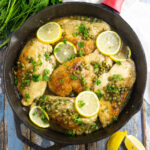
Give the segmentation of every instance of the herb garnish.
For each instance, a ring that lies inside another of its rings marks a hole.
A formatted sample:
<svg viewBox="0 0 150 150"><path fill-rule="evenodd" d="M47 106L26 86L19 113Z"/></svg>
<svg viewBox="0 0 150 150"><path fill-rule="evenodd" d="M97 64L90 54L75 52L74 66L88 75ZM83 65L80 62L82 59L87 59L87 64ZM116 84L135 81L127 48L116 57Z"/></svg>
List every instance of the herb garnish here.
<svg viewBox="0 0 150 150"><path fill-rule="evenodd" d="M119 65L121 65L123 64L119 61L115 62Z"/></svg>
<svg viewBox="0 0 150 150"><path fill-rule="evenodd" d="M82 48L84 47L84 43L82 42L78 42L78 46Z"/></svg>
<svg viewBox="0 0 150 150"><path fill-rule="evenodd" d="M114 80L118 80L123 81L125 79L120 76L122 75L115 75L111 78Z"/></svg>
<svg viewBox="0 0 150 150"><path fill-rule="evenodd" d="M49 81L49 76L47 76L50 72L50 70L48 69L44 69L43 80L44 81Z"/></svg>
<svg viewBox="0 0 150 150"><path fill-rule="evenodd" d="M74 136L72 135L75 135L75 132L72 130L68 130L67 129L66 134Z"/></svg>
<svg viewBox="0 0 150 150"><path fill-rule="evenodd" d="M86 80L82 75L81 77L81 81L82 85L85 85L86 81Z"/></svg>
<svg viewBox="0 0 150 150"><path fill-rule="evenodd" d="M97 79L95 82L96 82L96 86L97 85L101 84L101 81Z"/></svg>
<svg viewBox="0 0 150 150"><path fill-rule="evenodd" d="M25 101L27 102L30 97L30 95L29 94L25 94Z"/></svg>
<svg viewBox="0 0 150 150"><path fill-rule="evenodd" d="M48 52L45 52L44 54L46 62L47 61L51 60L50 59L50 56Z"/></svg>
<svg viewBox="0 0 150 150"><path fill-rule="evenodd" d="M54 53L60 52L62 50L59 48L55 48L54 51Z"/></svg>
<svg viewBox="0 0 150 150"><path fill-rule="evenodd" d="M79 51L78 52L80 57L84 56L84 50L83 49L79 49Z"/></svg>
<svg viewBox="0 0 150 150"><path fill-rule="evenodd" d="M32 80L35 82L39 82L38 81L42 80L42 78L40 74L33 74L32 76Z"/></svg>
<svg viewBox="0 0 150 150"><path fill-rule="evenodd" d="M113 116L113 120L116 121L117 121L117 117L115 116Z"/></svg>
<svg viewBox="0 0 150 150"><path fill-rule="evenodd" d="M80 115L76 116L76 118L74 120L74 122L80 125L82 124L82 121Z"/></svg>
<svg viewBox="0 0 150 150"><path fill-rule="evenodd" d="M60 79L60 83L63 84L64 83L64 79Z"/></svg>
<svg viewBox="0 0 150 150"><path fill-rule="evenodd" d="M67 42L67 41L68 40L64 39L62 40L65 45Z"/></svg>
<svg viewBox="0 0 150 150"><path fill-rule="evenodd" d="M78 28L79 33L82 34L84 40L85 39L89 38L89 33L88 29L85 25L85 23L81 23L79 27Z"/></svg>
<svg viewBox="0 0 150 150"><path fill-rule="evenodd" d="M78 103L79 108L81 108L86 104L81 100L79 100Z"/></svg>
<svg viewBox="0 0 150 150"><path fill-rule="evenodd" d="M99 89L95 92L99 99L104 96L104 93L103 95Z"/></svg>
<svg viewBox="0 0 150 150"><path fill-rule="evenodd" d="M72 75L69 77L73 80L77 80L78 78L78 76L74 75Z"/></svg>

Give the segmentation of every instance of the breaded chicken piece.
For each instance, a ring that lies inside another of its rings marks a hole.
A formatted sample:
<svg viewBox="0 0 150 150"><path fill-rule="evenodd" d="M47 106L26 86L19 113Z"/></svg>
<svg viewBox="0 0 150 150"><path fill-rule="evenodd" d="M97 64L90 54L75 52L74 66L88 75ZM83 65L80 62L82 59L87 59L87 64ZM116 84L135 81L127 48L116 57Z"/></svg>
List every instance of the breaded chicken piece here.
<svg viewBox="0 0 150 150"><path fill-rule="evenodd" d="M44 107L46 111L53 122L58 124L63 128L69 130L71 130L77 134L81 134L87 132L91 125L94 124L98 116L99 115L92 116L94 117L87 118L80 116L76 110L75 109L75 98L63 97L56 96L52 96L46 95L47 96L43 96L35 101L36 103L36 105L40 105L43 109ZM34 106L35 104L31 105Z"/></svg>
<svg viewBox="0 0 150 150"><path fill-rule="evenodd" d="M30 40L29 40L23 49L19 57L17 71L17 75L18 83L17 87L22 96L23 96L22 103L25 106L31 105L31 104L35 98L36 98L43 95L47 86L47 82L46 81L42 79L42 77L44 74L45 69L48 69L45 76L48 78L52 72L53 70L53 65L57 64L56 63L55 57L52 55L49 54L52 53L52 47L51 45L42 43L35 38Z"/></svg>
<svg viewBox="0 0 150 150"><path fill-rule="evenodd" d="M56 22L60 24L62 29L63 37L74 44L77 48L77 50L80 49L78 45L78 42L83 42L84 44L84 52L85 54L89 54L95 50L96 48L96 46L95 41L98 34L104 31L111 30L110 26L105 22L104 21L92 23L86 21L82 21L69 18L63 18L56 21ZM89 35L90 37L87 39L83 39L83 36L79 34L80 35L76 35L79 31L78 27L82 25L85 26L86 29L88 29Z"/></svg>
<svg viewBox="0 0 150 150"><path fill-rule="evenodd" d="M93 84L93 80L96 75L96 73L92 64L91 63L95 62L99 64L102 64L103 60L104 62L105 60L107 69L108 69L112 66L113 62L109 57L103 55L97 50L94 51L94 52L86 56L82 57L78 57L62 65L55 69L51 76L50 81L49 79L48 85L51 91L60 96L67 96L73 91L77 93L81 92L82 91L86 89L87 87L92 89Z"/></svg>
<svg viewBox="0 0 150 150"><path fill-rule="evenodd" d="M136 78L136 73L135 66L134 62L130 59L122 63L122 65L115 64L108 73L105 73L100 76L99 79L101 82L101 84L99 85L94 84L94 90L95 92L99 90L100 91L105 95L105 89L111 90L113 93L113 89L115 92L115 88L110 87L109 84L112 81L109 81L109 77L113 77L115 79L119 78L118 79L115 84L116 84L122 87L129 87L124 92L120 93L120 101L115 101L117 100L110 101L105 99L105 96L100 99L100 106L99 117L103 127L105 127L111 123L114 121L112 120L116 120L119 115L119 114L123 107L127 96L129 92L133 86L134 83Z"/></svg>

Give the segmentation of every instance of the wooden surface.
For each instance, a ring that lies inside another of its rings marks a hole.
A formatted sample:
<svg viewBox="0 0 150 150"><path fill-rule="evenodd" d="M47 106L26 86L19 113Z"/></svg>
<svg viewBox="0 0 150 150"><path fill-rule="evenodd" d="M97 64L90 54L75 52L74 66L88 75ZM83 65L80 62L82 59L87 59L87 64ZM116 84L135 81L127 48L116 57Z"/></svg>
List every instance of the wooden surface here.
<svg viewBox="0 0 150 150"><path fill-rule="evenodd" d="M2 77L3 61L2 61L4 50L0 50L0 150L34 150L23 143L17 138L13 115L12 110L9 104L8 103L7 99L3 90ZM150 150L150 105L148 104L144 101L142 109L135 115L133 117L121 130L122 131L127 130L128 134L131 134L137 137L145 146L147 150ZM105 139L94 143L93 143L86 145L79 145L67 146L59 150L106 150L106 145L108 138ZM23 125L22 127L22 131L23 135L33 142L38 144L43 147L48 147L48 146L53 144L54 143L49 141L45 139L44 139L32 132L27 128ZM125 149L122 145L120 149L120 150L124 150Z"/></svg>

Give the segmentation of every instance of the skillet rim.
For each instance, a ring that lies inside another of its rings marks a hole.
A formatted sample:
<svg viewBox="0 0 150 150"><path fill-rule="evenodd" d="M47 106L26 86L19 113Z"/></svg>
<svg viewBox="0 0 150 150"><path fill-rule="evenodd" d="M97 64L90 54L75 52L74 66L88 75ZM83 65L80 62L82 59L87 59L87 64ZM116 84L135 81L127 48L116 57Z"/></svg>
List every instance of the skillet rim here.
<svg viewBox="0 0 150 150"><path fill-rule="evenodd" d="M34 15L28 18L22 26L16 31L12 34L7 51L6 50L5 56L3 61L4 63L4 69L3 73L4 85L5 92L7 96L10 105L13 110L14 114L20 119L20 121L33 131L39 135L43 137L48 139L57 143L69 144L85 144L97 141L105 138L109 136L109 135L101 137L93 138L87 141L81 141L75 142L77 141L71 141L67 142L65 141L59 140L53 137L54 136L49 137L46 135L44 135L32 126L26 122L16 113L14 105L12 102L7 90L7 85L5 81L6 73L5 71L7 59L6 59L9 52L11 48L12 42L12 38L19 34L19 31L22 30L27 23L31 21L30 20L41 13L49 9L57 7L64 5L71 5L76 4L81 5L87 5L93 7L97 7L103 9L109 13L112 12L112 11L105 7L103 7L100 5L90 3L82 2L68 2L60 4L59 4L52 6L50 6L40 11ZM146 74L145 73L145 78L143 82L145 86L144 87L141 93L141 97L139 99L140 103L139 103L138 107L134 108L134 110L130 116L124 121L122 125L121 125L115 130L110 134L112 134L118 130L126 124L133 116L135 114L139 111L141 107L143 102L142 98L143 98L144 91L146 86L147 72L147 66L145 54L141 43L139 39L134 31L126 21L117 13L113 12L114 14L115 15L127 25L125 26L128 26L138 41L138 43L140 46L142 51L144 62L143 61L145 68L146 66L145 70ZM92 133L88 135L92 135L94 133ZM65 135L64 136L65 138Z"/></svg>

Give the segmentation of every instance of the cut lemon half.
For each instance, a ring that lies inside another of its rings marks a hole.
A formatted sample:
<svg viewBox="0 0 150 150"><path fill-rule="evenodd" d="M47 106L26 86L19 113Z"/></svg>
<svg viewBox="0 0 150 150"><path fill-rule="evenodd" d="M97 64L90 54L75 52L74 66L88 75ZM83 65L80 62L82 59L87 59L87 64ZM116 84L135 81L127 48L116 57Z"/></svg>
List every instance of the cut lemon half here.
<svg viewBox="0 0 150 150"><path fill-rule="evenodd" d="M125 147L126 145L127 150L146 150L142 143L135 137L131 135L127 135L124 142L125 142Z"/></svg>
<svg viewBox="0 0 150 150"><path fill-rule="evenodd" d="M73 57L75 57L75 55L77 52L76 48L71 42L67 41L63 42L59 42L55 47L54 50L54 54L56 58L59 63L63 63L69 60Z"/></svg>
<svg viewBox="0 0 150 150"><path fill-rule="evenodd" d="M78 113L82 116L87 117L91 117L95 115L99 112L100 105L99 104L99 100L97 96L94 92L89 91L85 91L83 92L82 92L76 97L75 102L75 107Z"/></svg>
<svg viewBox="0 0 150 150"><path fill-rule="evenodd" d="M29 113L29 117L32 122L39 127L44 128L46 128L50 126L49 122L49 118L47 113L40 107L39 106L36 106L32 107Z"/></svg>
<svg viewBox="0 0 150 150"><path fill-rule="evenodd" d="M123 45L120 50L119 50L117 54L110 56L111 59L115 61L119 61L122 62L131 57L131 48L130 50L129 46L125 46Z"/></svg>
<svg viewBox="0 0 150 150"><path fill-rule="evenodd" d="M127 133L127 131L122 132L120 131L119 131L115 133L109 138L107 145L107 150L118 150L121 144Z"/></svg>
<svg viewBox="0 0 150 150"><path fill-rule="evenodd" d="M107 55L113 55L117 53L120 49L121 45L121 39L120 37L116 32L112 31L107 31L100 33L97 38L96 41L96 45L98 49L102 54Z"/></svg>
<svg viewBox="0 0 150 150"><path fill-rule="evenodd" d="M47 23L39 28L37 32L37 37L41 42L45 43L50 44L54 43L60 39L62 34L62 30L59 24L55 22L51 22Z"/></svg>

